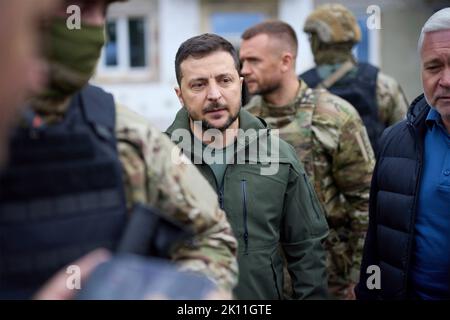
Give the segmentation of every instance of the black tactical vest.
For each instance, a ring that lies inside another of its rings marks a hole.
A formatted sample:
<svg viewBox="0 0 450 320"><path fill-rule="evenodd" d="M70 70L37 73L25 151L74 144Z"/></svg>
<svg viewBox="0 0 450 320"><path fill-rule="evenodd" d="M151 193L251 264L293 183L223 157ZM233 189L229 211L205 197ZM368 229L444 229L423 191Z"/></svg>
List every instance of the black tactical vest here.
<svg viewBox="0 0 450 320"><path fill-rule="evenodd" d="M89 85L72 98L67 114L61 123L43 128L18 128L10 142L10 163L2 172L0 179L0 298L28 298L55 272L93 249L100 247L114 249L126 222L126 204L122 181L122 172L116 147L115 129L115 109L113 97L98 88Z"/></svg>
<svg viewBox="0 0 450 320"><path fill-rule="evenodd" d="M348 101L356 108L360 115L366 128L370 140L375 153L378 154L379 144L379 139L386 125L379 121L378 106L376 94L376 85L378 73L378 68L366 63L358 63L358 70L355 77L345 77L341 79L328 89L332 93ZM311 88L315 88L322 81L315 67L298 76L305 81Z"/></svg>

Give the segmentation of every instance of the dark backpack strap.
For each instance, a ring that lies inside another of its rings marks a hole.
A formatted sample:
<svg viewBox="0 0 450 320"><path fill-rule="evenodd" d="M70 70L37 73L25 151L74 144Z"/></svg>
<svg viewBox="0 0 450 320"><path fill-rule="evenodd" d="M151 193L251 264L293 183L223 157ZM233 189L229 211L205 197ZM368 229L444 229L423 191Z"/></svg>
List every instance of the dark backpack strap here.
<svg viewBox="0 0 450 320"><path fill-rule="evenodd" d="M379 69L376 67L366 63L358 63L358 70L357 77L359 81L368 86L372 88L376 88L376 85Z"/></svg>
<svg viewBox="0 0 450 320"><path fill-rule="evenodd" d="M298 76L300 77L297 78L301 79L306 82L307 85L311 88L316 88L317 86L322 80L318 74L316 68L313 68L309 70Z"/></svg>
<svg viewBox="0 0 450 320"><path fill-rule="evenodd" d="M81 92L81 102L83 113L87 121L93 128L100 138L110 141L114 147L116 143L115 135L116 113L115 103L113 96L102 89L98 87L88 84Z"/></svg>

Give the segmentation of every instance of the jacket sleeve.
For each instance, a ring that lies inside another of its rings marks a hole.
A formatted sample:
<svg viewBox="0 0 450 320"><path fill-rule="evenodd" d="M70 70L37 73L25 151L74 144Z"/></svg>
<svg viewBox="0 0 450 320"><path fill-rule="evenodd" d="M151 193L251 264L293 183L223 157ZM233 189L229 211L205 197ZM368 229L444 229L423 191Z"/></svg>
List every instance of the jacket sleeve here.
<svg viewBox="0 0 450 320"><path fill-rule="evenodd" d="M359 277L359 271L362 255L364 237L368 224L368 207L369 201L370 185L374 164L374 157L372 148L365 128L360 118L357 114L350 114L341 127L340 134L337 146L332 155L332 165L333 177L339 190L345 198L346 204L348 207L347 214L347 218L350 223L350 229L348 245L352 250L350 276L351 280L356 283Z"/></svg>
<svg viewBox="0 0 450 320"><path fill-rule="evenodd" d="M311 185L307 176L302 167L299 165L291 167L289 181L285 197L284 212L281 229L281 244L286 257L288 270L292 280L293 294L294 298L301 299L327 299L327 291L326 256L322 241L328 235L328 227L324 213L314 190Z"/></svg>
<svg viewBox="0 0 450 320"><path fill-rule="evenodd" d="M172 254L172 258L181 264L183 269L202 272L208 276L222 288L229 290L237 284L237 263L236 258L237 244L224 212L219 207L216 195L208 183L190 161L185 157L180 155L180 150L170 141L168 137L153 128L139 116L124 108L117 107L117 126L118 148L123 169L127 201L130 207L133 202L142 202L154 206L162 212L175 218L191 228L195 234L194 240L186 244L180 244Z"/></svg>
<svg viewBox="0 0 450 320"><path fill-rule="evenodd" d="M366 284L369 274L367 274L367 268L372 265L379 265L379 260L377 252L377 219L376 215L377 199L377 195L379 190L378 183L378 168L379 160L384 152L381 151L377 159L377 163L374 170L371 183L369 207L369 224L366 236L365 237L364 247L361 266L359 283L355 286L355 293L358 300L371 300L378 299L379 292L373 289L369 290ZM386 137L391 130L392 126L384 131L380 141L380 147L386 144Z"/></svg>
<svg viewBox="0 0 450 320"><path fill-rule="evenodd" d="M377 101L379 109L379 118L386 126L390 126L404 119L409 105L404 93L399 83L391 77L379 72L377 79L376 91Z"/></svg>

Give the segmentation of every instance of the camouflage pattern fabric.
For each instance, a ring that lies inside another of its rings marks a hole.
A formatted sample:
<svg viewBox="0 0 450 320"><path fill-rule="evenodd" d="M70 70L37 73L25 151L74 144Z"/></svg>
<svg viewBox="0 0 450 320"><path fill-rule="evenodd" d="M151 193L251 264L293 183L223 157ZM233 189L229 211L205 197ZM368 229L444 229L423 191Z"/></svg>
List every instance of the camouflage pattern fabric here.
<svg viewBox="0 0 450 320"><path fill-rule="evenodd" d="M341 4L326 4L317 7L306 19L303 30L310 35L310 43L312 52L314 56L314 60L317 65L341 63L348 60L354 60L351 51L353 46L361 40L361 31L354 14Z"/></svg>
<svg viewBox="0 0 450 320"><path fill-rule="evenodd" d="M343 63L348 60L356 62L351 50L354 45L353 42L340 43L332 44L328 44L321 42L316 34L312 34L310 38L310 46L314 57L314 61L316 65L328 64L332 64Z"/></svg>
<svg viewBox="0 0 450 320"><path fill-rule="evenodd" d="M255 96L245 107L249 112L266 120L269 125L280 130L280 136L294 147L306 170L326 210L330 231L326 244L328 255L329 287L347 287L358 280L365 233L368 225L368 205L371 176L374 165L374 155L364 126L356 110L346 101L321 89L317 90L310 89L304 82L300 80L300 88L296 98L291 104L284 106L272 106L265 102L261 96Z"/></svg>
<svg viewBox="0 0 450 320"><path fill-rule="evenodd" d="M397 81L391 77L379 71L376 86L376 93L379 110L379 118L381 122L389 126L394 124L405 118L409 105L401 87Z"/></svg>
<svg viewBox="0 0 450 320"><path fill-rule="evenodd" d="M332 43L342 43L349 42L356 43L360 41L361 37L361 31L354 14L341 4L326 4L318 7L308 16L305 22L304 27L304 32L317 34L321 42L329 44Z"/></svg>

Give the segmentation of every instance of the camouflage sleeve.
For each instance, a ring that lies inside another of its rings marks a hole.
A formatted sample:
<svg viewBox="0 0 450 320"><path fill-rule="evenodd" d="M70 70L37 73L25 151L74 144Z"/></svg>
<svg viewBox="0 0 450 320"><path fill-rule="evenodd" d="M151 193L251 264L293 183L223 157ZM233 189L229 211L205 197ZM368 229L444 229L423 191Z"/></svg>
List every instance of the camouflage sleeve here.
<svg viewBox="0 0 450 320"><path fill-rule="evenodd" d="M377 80L377 85L376 90L377 100L379 108L379 116L382 122L389 126L394 124L399 121L404 119L407 112L408 107L408 103L406 98L401 87L396 80L380 72L379 72Z"/></svg>
<svg viewBox="0 0 450 320"><path fill-rule="evenodd" d="M332 95L321 95L319 102L319 108L328 109L323 106L324 103L332 104L336 110L339 110L332 121L336 126L331 125L329 118L325 116L324 120L320 129L324 132L329 132L328 136L333 136L337 139L328 139L336 142L330 144L329 153L332 163L331 167L333 179L344 203L346 220L351 229L348 233L348 247L352 255L349 262L352 266L349 274L352 281L356 281L358 278L365 234L368 224L368 209L370 185L374 164L374 154L365 128L359 115L354 107L344 100Z"/></svg>
<svg viewBox="0 0 450 320"><path fill-rule="evenodd" d="M118 148L124 172L124 179L128 206L137 201L146 203L173 217L192 228L196 235L192 242L178 246L171 258L181 264L182 268L202 272L208 276L222 288L229 290L233 288L237 281L237 265L236 258L237 242L233 235L225 214L219 207L216 195L207 182L188 159L180 155L179 149L163 134L149 125L142 117L123 107L117 105L117 126Z"/></svg>
<svg viewBox="0 0 450 320"><path fill-rule="evenodd" d="M348 117L341 128L339 143L335 156L333 158L333 175L338 186L351 208L349 211L349 220L351 224L349 238L349 248L351 248L353 253L352 260L352 269L350 272L350 278L355 284L359 277L359 270L361 262L365 235L368 225L368 212L370 185L373 169L375 164L373 151L365 128L358 114L355 112Z"/></svg>

